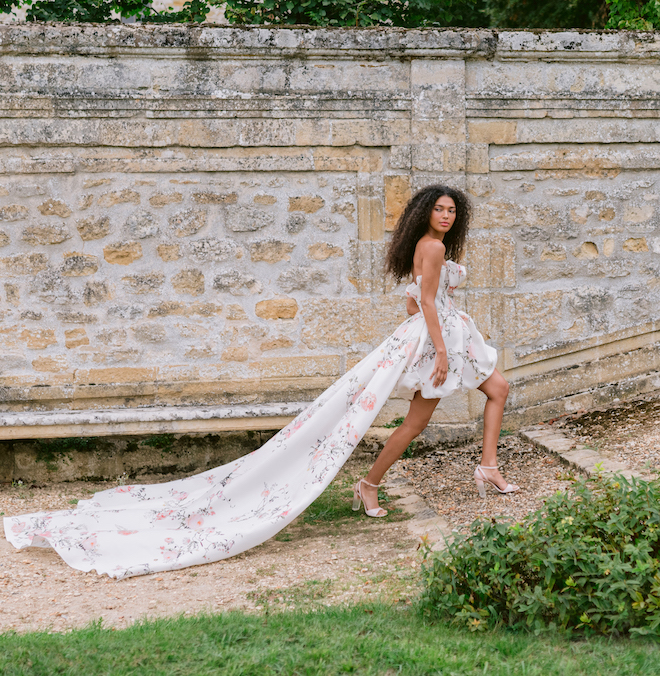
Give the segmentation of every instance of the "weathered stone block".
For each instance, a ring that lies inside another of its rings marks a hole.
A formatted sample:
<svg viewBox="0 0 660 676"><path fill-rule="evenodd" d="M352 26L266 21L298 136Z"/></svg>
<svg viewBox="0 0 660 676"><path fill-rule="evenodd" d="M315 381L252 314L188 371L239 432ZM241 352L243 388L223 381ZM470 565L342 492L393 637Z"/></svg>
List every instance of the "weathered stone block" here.
<svg viewBox="0 0 660 676"><path fill-rule="evenodd" d="M96 341L105 345L117 347L124 345L127 339L127 334L125 330L121 329L103 329L95 334L95 339Z"/></svg>
<svg viewBox="0 0 660 676"><path fill-rule="evenodd" d="M90 281L87 282L83 291L83 300L85 305L94 307L100 305L113 297L110 286L106 281Z"/></svg>
<svg viewBox="0 0 660 676"><path fill-rule="evenodd" d="M40 225L29 226L24 229L22 235L22 240L32 246L58 244L68 240L71 236L67 227L61 224L38 224Z"/></svg>
<svg viewBox="0 0 660 676"><path fill-rule="evenodd" d="M573 256L581 260L588 260L596 258L599 256L598 249L596 244L592 242L584 242L573 251Z"/></svg>
<svg viewBox="0 0 660 676"><path fill-rule="evenodd" d="M561 217L558 211L549 206L540 205L526 206L503 200L498 200L479 205L475 209L473 227L478 228L505 228L515 226L520 226L557 229L561 222Z"/></svg>
<svg viewBox="0 0 660 676"><path fill-rule="evenodd" d="M188 307L184 303L176 301L165 301L160 303L156 306L151 308L148 313L148 318L157 317L164 317L174 315L184 316L184 315L188 314Z"/></svg>
<svg viewBox="0 0 660 676"><path fill-rule="evenodd" d="M258 194L254 196L253 201L256 204L268 206L277 203L277 197L273 195L265 194Z"/></svg>
<svg viewBox="0 0 660 676"><path fill-rule="evenodd" d="M223 351L221 357L223 361L236 362L244 362L248 360L248 348L245 346L238 346L234 347L229 347Z"/></svg>
<svg viewBox="0 0 660 676"><path fill-rule="evenodd" d="M288 233L293 234L297 234L302 231L305 227L307 223L306 217L302 214L297 214L293 213L286 221L285 227Z"/></svg>
<svg viewBox="0 0 660 676"><path fill-rule="evenodd" d="M90 241L100 239L106 236L110 233L110 219L106 216L101 217L90 217L76 221L76 227L81 237L85 241Z"/></svg>
<svg viewBox="0 0 660 676"><path fill-rule="evenodd" d="M46 372L55 373L65 371L68 369L69 365L65 357L61 356L47 357L41 356L32 361L32 367L38 372Z"/></svg>
<svg viewBox="0 0 660 676"><path fill-rule="evenodd" d="M160 258L165 262L170 262L178 260L181 256L180 250L180 246L177 244L162 244L157 246L157 253Z"/></svg>
<svg viewBox="0 0 660 676"><path fill-rule="evenodd" d="M66 348L71 349L85 345L89 345L90 342L85 328L77 328L64 331L65 339L65 344Z"/></svg>
<svg viewBox="0 0 660 676"><path fill-rule="evenodd" d="M205 210L193 209L186 209L173 215L169 220L170 227L174 229L174 234L179 237L186 237L194 234L207 225L207 213Z"/></svg>
<svg viewBox="0 0 660 676"><path fill-rule="evenodd" d="M159 293L165 278L164 274L160 272L152 272L150 273L138 274L126 276L122 278L124 284L127 291L134 294L142 294Z"/></svg>
<svg viewBox="0 0 660 676"><path fill-rule="evenodd" d="M55 313L58 320L63 323L89 324L98 322L98 318L96 315L75 311L59 311Z"/></svg>
<svg viewBox="0 0 660 676"><path fill-rule="evenodd" d="M251 232L259 230L272 225L274 222L274 218L273 214L258 208L250 206L238 206L227 207L226 225L230 231L237 232Z"/></svg>
<svg viewBox="0 0 660 676"><path fill-rule="evenodd" d="M104 259L109 263L119 265L128 265L141 258L143 254L141 244L134 241L126 241L108 245L103 249L104 255Z"/></svg>
<svg viewBox="0 0 660 676"><path fill-rule="evenodd" d="M204 276L200 270L194 269L186 269L176 274L172 279L172 286L177 293L182 294L186 294L195 296L202 295L205 289Z"/></svg>
<svg viewBox="0 0 660 676"><path fill-rule="evenodd" d="M143 209L134 212L126 221L126 227L130 237L136 239L144 239L155 236L159 233L159 228L156 219L153 214Z"/></svg>
<svg viewBox="0 0 660 676"><path fill-rule="evenodd" d="M263 352L278 349L285 349L293 346L294 342L290 339L284 336L281 336L265 341L260 344L260 350Z"/></svg>
<svg viewBox="0 0 660 676"><path fill-rule="evenodd" d="M103 193L98 200L98 205L102 207L109 207L124 203L140 204L140 194L136 191L128 189L123 190Z"/></svg>
<svg viewBox="0 0 660 676"><path fill-rule="evenodd" d="M183 201L183 194L176 192L171 192L169 193L160 193L156 194L149 198L149 202L151 206L157 208L161 208L170 204L179 203Z"/></svg>
<svg viewBox="0 0 660 676"><path fill-rule="evenodd" d="M468 283L470 287L515 287L516 283L515 258L515 239L509 234L494 234L490 233L486 235L475 234L468 239L467 255L469 263L469 270Z"/></svg>
<svg viewBox="0 0 660 676"><path fill-rule="evenodd" d="M566 260L566 250L565 246L557 244L549 244L544 247L540 257L541 261L547 261L545 260L556 261L562 261Z"/></svg>
<svg viewBox="0 0 660 676"><path fill-rule="evenodd" d="M648 252L649 250L648 245L646 240L643 236L642 238L628 238L623 244L623 250L637 253L642 252Z"/></svg>
<svg viewBox="0 0 660 676"><path fill-rule="evenodd" d="M265 319L294 319L298 311L298 305L296 300L292 298L280 298L278 299L266 300L258 302L255 307L255 314L259 317Z"/></svg>
<svg viewBox="0 0 660 676"><path fill-rule="evenodd" d="M470 143L498 144L499 145L517 143L517 121L489 120L470 120L467 126L468 136Z"/></svg>
<svg viewBox="0 0 660 676"><path fill-rule="evenodd" d="M9 236L5 231L1 230L0 231L0 248L7 246L11 243L10 237Z"/></svg>
<svg viewBox="0 0 660 676"><path fill-rule="evenodd" d="M14 221L26 219L29 212L28 208L22 205L17 205L15 204L6 206L0 207L0 221Z"/></svg>
<svg viewBox="0 0 660 676"><path fill-rule="evenodd" d="M614 253L615 249L615 239L605 239L603 247L603 252L606 257L610 257Z"/></svg>
<svg viewBox="0 0 660 676"><path fill-rule="evenodd" d="M314 260L326 260L332 257L344 257L344 250L339 246L325 242L318 242L308 247L308 257Z"/></svg>
<svg viewBox="0 0 660 676"><path fill-rule="evenodd" d="M328 276L325 271L309 267L294 267L280 274L277 281L279 288L285 292L289 293L295 290L306 290L312 292L316 292L319 286L328 282Z"/></svg>
<svg viewBox="0 0 660 676"><path fill-rule="evenodd" d="M563 293L559 291L517 294L504 297L504 334L508 340L517 345L525 345L537 340L544 336L552 335L558 328L561 317L561 306Z"/></svg>
<svg viewBox="0 0 660 676"><path fill-rule="evenodd" d="M4 286L6 295L6 299L9 304L15 307L18 307L20 303L20 291L18 286L14 284L10 283L5 283Z"/></svg>
<svg viewBox="0 0 660 676"><path fill-rule="evenodd" d="M242 250L238 248L233 241L225 239L206 238L187 242L191 258L200 263L223 262L232 259L239 258Z"/></svg>
<svg viewBox="0 0 660 676"><path fill-rule="evenodd" d="M32 253L28 254L18 254L0 259L0 273L8 276L27 275L34 275L41 271L46 269L48 265L48 255L37 253Z"/></svg>
<svg viewBox="0 0 660 676"><path fill-rule="evenodd" d="M199 204L212 204L217 205L236 204L238 197L237 193L198 192L193 194L192 197L193 201Z"/></svg>
<svg viewBox="0 0 660 676"><path fill-rule="evenodd" d="M231 304L227 306L227 320L243 320L247 319L247 315L244 310L242 306L235 304Z"/></svg>
<svg viewBox="0 0 660 676"><path fill-rule="evenodd" d="M42 215L48 216L53 215L65 218L69 217L72 213L71 210L63 201L55 199L51 199L41 204L37 208Z"/></svg>
<svg viewBox="0 0 660 676"><path fill-rule="evenodd" d="M213 288L218 291L228 293L235 295L244 295L246 291L251 294L260 293L262 289L262 285L252 276L240 273L236 271L229 271L216 276L213 283Z"/></svg>
<svg viewBox="0 0 660 676"><path fill-rule="evenodd" d="M64 259L61 269L61 274L70 277L87 276L96 273L98 269L98 258L94 255L75 252L70 252L63 255Z"/></svg>
<svg viewBox="0 0 660 676"><path fill-rule="evenodd" d="M142 324L137 326L132 329L136 339L140 342L155 343L163 342L167 337L165 328L158 324L151 323L149 324Z"/></svg>
<svg viewBox="0 0 660 676"><path fill-rule="evenodd" d="M642 206L627 206L625 209L623 218L624 222L636 224L649 221L653 216L655 212L655 208L651 205L644 205Z"/></svg>
<svg viewBox="0 0 660 676"><path fill-rule="evenodd" d="M21 338L26 344L29 349L45 349L51 345L57 344L57 340L53 329L35 329L31 330L25 329L20 334Z"/></svg>
<svg viewBox="0 0 660 676"><path fill-rule="evenodd" d="M384 176L385 198L385 229L389 231L394 230L401 214L412 195L411 179L409 175Z"/></svg>
<svg viewBox="0 0 660 676"><path fill-rule="evenodd" d="M290 212L297 211L310 214L315 213L325 206L325 200L321 197L317 195L303 195L305 196L290 197L288 209Z"/></svg>
<svg viewBox="0 0 660 676"><path fill-rule="evenodd" d="M296 246L291 243L272 239L254 242L249 245L250 257L253 262L265 262L273 264L277 262L290 260L290 254Z"/></svg>

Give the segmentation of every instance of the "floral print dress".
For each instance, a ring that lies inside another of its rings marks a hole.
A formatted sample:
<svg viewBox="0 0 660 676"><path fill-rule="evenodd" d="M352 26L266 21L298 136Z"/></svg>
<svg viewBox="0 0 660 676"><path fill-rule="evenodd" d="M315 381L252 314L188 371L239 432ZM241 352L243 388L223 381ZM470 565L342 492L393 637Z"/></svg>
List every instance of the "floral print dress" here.
<svg viewBox="0 0 660 676"><path fill-rule="evenodd" d="M429 380L436 354L421 312L409 318L387 339L314 401L309 407L259 449L235 461L185 479L150 485L127 485L96 493L90 500L81 500L73 510L37 513L3 518L6 537L17 549L33 546L52 547L73 568L105 574L117 579L216 561L236 555L269 539L297 517L322 493L357 445L392 392L409 396L419 389L425 398L443 397L458 389L474 388L488 378L495 367L497 352L486 344L468 316L453 307L452 292L465 276L464 268L449 260L441 273L436 304L448 353L449 373L445 384L435 389ZM421 277L406 290L419 304Z"/></svg>

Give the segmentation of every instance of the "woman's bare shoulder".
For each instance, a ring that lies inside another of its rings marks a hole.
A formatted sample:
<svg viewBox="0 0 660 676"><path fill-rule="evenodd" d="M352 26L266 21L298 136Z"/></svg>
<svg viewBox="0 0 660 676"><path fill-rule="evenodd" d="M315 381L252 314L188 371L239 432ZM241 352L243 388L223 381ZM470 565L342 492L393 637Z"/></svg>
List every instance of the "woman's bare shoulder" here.
<svg viewBox="0 0 660 676"><path fill-rule="evenodd" d="M423 257L429 256L434 258L438 257L443 261L446 249L446 248L442 241L430 237L421 239L417 244L416 253L419 252Z"/></svg>

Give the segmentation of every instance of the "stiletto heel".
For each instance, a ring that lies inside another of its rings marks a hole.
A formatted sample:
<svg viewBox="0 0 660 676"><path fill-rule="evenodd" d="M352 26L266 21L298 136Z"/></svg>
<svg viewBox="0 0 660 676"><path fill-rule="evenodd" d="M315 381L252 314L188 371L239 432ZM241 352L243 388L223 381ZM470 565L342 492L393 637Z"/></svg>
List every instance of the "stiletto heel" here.
<svg viewBox="0 0 660 676"><path fill-rule="evenodd" d="M361 485L363 483L371 487L377 488L379 486L369 483L364 479L360 479L355 485L352 507L353 511L357 511L360 509L361 503L364 503L365 514L370 517L380 518L386 516L388 512L380 507L369 509L367 509L366 502L362 494Z"/></svg>
<svg viewBox="0 0 660 676"><path fill-rule="evenodd" d="M486 494L485 483L487 483L494 487L500 494L508 494L519 490L519 486L508 483L504 489L500 489L493 481L487 478L483 470L490 469L498 469L498 466L485 466L479 465L475 468L474 477L480 497L485 500Z"/></svg>

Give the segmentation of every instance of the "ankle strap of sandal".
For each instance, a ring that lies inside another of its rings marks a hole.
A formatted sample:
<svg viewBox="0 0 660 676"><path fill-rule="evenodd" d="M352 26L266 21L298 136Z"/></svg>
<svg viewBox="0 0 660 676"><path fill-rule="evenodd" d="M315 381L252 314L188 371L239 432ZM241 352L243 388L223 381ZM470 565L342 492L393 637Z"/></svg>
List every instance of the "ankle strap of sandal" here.
<svg viewBox="0 0 660 676"><path fill-rule="evenodd" d="M364 483L367 485L371 487L376 487L376 488L380 485L378 484L373 484L367 481L367 480L363 478L359 480L361 481L359 482Z"/></svg>
<svg viewBox="0 0 660 676"><path fill-rule="evenodd" d="M480 468L485 469L498 469L498 466L487 466L479 465Z"/></svg>

